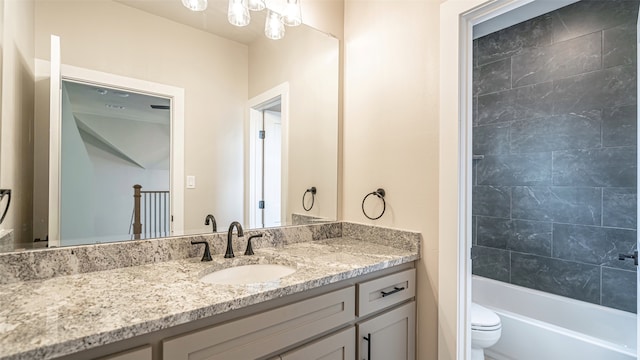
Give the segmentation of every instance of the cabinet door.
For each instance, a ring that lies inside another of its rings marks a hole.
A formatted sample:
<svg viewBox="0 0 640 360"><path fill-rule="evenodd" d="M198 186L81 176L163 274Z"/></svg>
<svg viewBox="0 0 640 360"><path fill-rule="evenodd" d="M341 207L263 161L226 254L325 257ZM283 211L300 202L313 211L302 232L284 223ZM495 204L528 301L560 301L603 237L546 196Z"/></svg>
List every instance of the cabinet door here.
<svg viewBox="0 0 640 360"><path fill-rule="evenodd" d="M351 360L355 359L355 328L352 327L304 346L282 355L281 360Z"/></svg>
<svg viewBox="0 0 640 360"><path fill-rule="evenodd" d="M379 315L358 325L358 359L363 360L386 360L390 359L399 360L415 360L415 302L413 301L404 305Z"/></svg>

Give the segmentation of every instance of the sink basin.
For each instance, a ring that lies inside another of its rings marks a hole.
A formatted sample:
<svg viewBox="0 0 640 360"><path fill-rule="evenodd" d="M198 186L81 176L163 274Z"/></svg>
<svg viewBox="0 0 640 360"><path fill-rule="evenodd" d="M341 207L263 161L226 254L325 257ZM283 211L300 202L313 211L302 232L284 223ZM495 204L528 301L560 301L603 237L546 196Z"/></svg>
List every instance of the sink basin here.
<svg viewBox="0 0 640 360"><path fill-rule="evenodd" d="M236 285L271 282L294 273L296 269L289 266L273 264L253 264L247 265L232 267L216 271L205 275L200 278L201 282L213 284L227 284Z"/></svg>

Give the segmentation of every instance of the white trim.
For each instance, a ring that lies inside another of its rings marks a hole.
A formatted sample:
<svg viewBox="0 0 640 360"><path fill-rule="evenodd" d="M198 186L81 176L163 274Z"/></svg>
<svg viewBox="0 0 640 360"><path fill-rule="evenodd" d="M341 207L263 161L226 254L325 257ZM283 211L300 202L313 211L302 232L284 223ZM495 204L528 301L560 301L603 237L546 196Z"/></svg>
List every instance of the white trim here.
<svg viewBox="0 0 640 360"><path fill-rule="evenodd" d="M67 65L61 64L61 78L65 80L83 83L88 83L128 90L128 91L154 95L170 99L171 103L171 157L170 161L171 171L170 187L171 197L171 214L173 218L171 229L171 234L183 234L184 228L184 116L185 106L184 99L185 95L183 88L122 76L68 65ZM60 152L59 135L60 122L58 117L57 123L51 120L51 142L56 144L50 145L50 205L49 222L50 246L59 246L60 237L59 228L59 211L60 207L59 190L59 169L60 165L59 156ZM58 105L51 103L51 114L55 111L60 112L60 105L58 101ZM56 229L57 238L52 239L52 230ZM51 212L52 204L56 204L54 209L58 209L53 213ZM52 227L52 219L56 220L53 228ZM55 180L57 187L52 187ZM58 133L55 137L54 127ZM60 87L60 78L57 86ZM52 80L52 90L54 81ZM57 241L57 245L53 244Z"/></svg>
<svg viewBox="0 0 640 360"><path fill-rule="evenodd" d="M470 255L471 243L472 147L472 110L473 26L486 21L530 3L543 0L449 0L441 5L440 18L440 174L440 193L439 210L440 214L439 271L441 277L452 272L456 273L455 315L446 301L453 300L451 294L441 290L439 304L443 308L439 310L439 329L451 329L447 332L439 333L439 359L451 355L445 353L451 350L455 351L455 358L469 360L471 355L470 309L471 299L471 264ZM454 155L457 160L457 167L448 165ZM455 334L455 345L451 345L451 337ZM457 240L454 245L450 244L454 236ZM458 224L455 228L451 228L452 223ZM450 264L454 258L456 263ZM440 281L441 287L445 281Z"/></svg>
<svg viewBox="0 0 640 360"><path fill-rule="evenodd" d="M245 122L244 127L245 131L244 160L244 168L245 179L249 180L251 175L250 161L252 132L251 134L252 125L250 119L250 109L257 108L269 101L279 96L281 100L281 119L282 123L281 127L282 133L281 143L282 147L281 168L281 187L283 190L281 193L281 213L282 225L286 224L288 209L288 175L289 131L289 83L285 82L254 97L248 100L245 115ZM250 216L251 202L250 181L245 181L245 195L244 218L244 223L249 224L251 219Z"/></svg>
<svg viewBox="0 0 640 360"><path fill-rule="evenodd" d="M60 154L61 114L61 72L60 37L51 34L50 69L50 102L49 147L49 168L48 223L48 246L53 247L60 246L60 170L59 166L60 162Z"/></svg>
<svg viewBox="0 0 640 360"><path fill-rule="evenodd" d="M636 346L636 357L640 360L640 317L636 315L636 331L637 335ZM640 309L640 285L640 267L636 266L636 277L637 297L636 301L637 305L637 309ZM636 38L637 48L636 53L637 59L640 58L640 16L639 16L636 23L637 31ZM637 156L637 189L640 188L640 158ZM637 224L640 224L640 203L636 199L637 213ZM640 126L637 126L637 149L640 145ZM640 99L640 79L637 79L637 99ZM636 237L637 244L636 245L636 249L640 249L640 237ZM637 73L640 73L640 64L636 60ZM640 114L637 114L636 124L640 123Z"/></svg>

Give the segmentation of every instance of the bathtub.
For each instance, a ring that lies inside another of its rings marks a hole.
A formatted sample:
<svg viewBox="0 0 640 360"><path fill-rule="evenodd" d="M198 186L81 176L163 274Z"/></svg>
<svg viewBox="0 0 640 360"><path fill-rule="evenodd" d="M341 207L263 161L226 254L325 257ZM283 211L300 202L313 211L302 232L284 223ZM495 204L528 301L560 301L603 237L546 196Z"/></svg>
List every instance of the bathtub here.
<svg viewBox="0 0 640 360"><path fill-rule="evenodd" d="M636 359L636 318L634 314L546 293L473 275L472 286L473 301L495 311L500 316L502 323L502 336L498 343L484 352L488 357L498 360L561 360L571 359L590 360L627 360Z"/></svg>

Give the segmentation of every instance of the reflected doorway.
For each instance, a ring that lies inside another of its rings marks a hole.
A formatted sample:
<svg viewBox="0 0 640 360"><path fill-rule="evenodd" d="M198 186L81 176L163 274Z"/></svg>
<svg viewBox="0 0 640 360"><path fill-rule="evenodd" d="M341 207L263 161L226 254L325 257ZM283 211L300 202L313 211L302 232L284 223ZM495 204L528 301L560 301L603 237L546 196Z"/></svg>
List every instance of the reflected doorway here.
<svg viewBox="0 0 640 360"><path fill-rule="evenodd" d="M250 179L250 191L252 200L250 220L250 226L262 228L280 226L282 225L282 137L282 100L280 95L258 105L250 107L250 145L251 151L250 162L251 166Z"/></svg>
<svg viewBox="0 0 640 360"><path fill-rule="evenodd" d="M129 238L169 236L170 212L170 182L171 122L170 99L136 92L127 89L115 88L63 79L61 109L60 236L61 245L73 245L79 240L91 239L98 243L125 239L124 234L130 234ZM140 185L140 202L136 201L135 185Z"/></svg>

